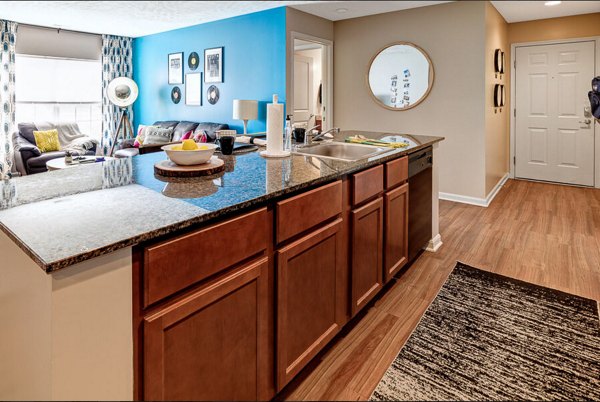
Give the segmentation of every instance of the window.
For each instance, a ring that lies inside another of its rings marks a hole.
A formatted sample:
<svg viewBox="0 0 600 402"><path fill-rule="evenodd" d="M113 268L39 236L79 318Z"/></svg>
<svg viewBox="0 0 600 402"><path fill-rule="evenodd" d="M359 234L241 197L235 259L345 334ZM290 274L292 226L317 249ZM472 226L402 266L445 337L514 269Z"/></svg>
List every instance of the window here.
<svg viewBox="0 0 600 402"><path fill-rule="evenodd" d="M69 122L73 121L78 124L81 132L93 138L100 140L102 132L102 65L100 60L84 60L16 54L16 84L16 123L32 121Z"/></svg>

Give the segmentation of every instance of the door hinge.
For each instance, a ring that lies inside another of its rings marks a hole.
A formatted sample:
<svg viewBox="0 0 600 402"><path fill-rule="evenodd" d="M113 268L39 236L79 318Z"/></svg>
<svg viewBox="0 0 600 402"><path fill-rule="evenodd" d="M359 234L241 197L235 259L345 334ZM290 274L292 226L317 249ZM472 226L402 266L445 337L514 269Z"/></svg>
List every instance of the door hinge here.
<svg viewBox="0 0 600 402"><path fill-rule="evenodd" d="M513 109L513 114L515 118L516 116L516 109L517 108Z"/></svg>
<svg viewBox="0 0 600 402"><path fill-rule="evenodd" d="M513 157L513 164L516 165L516 157L517 156Z"/></svg>
<svg viewBox="0 0 600 402"><path fill-rule="evenodd" d="M514 67L515 70L516 68L516 59L513 63Z"/></svg>

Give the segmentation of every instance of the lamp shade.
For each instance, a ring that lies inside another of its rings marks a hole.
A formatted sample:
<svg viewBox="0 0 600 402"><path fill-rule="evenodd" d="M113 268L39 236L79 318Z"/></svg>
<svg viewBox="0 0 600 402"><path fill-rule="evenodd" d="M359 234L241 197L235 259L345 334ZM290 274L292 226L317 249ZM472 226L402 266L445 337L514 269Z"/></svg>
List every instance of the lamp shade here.
<svg viewBox="0 0 600 402"><path fill-rule="evenodd" d="M242 120L256 120L258 117L258 101L254 100L243 100L233 99L233 119Z"/></svg>
<svg viewBox="0 0 600 402"><path fill-rule="evenodd" d="M134 103L138 95L138 86L132 79L125 77L119 77L112 80L107 87L107 95L111 103L112 103L119 107L127 107Z"/></svg>

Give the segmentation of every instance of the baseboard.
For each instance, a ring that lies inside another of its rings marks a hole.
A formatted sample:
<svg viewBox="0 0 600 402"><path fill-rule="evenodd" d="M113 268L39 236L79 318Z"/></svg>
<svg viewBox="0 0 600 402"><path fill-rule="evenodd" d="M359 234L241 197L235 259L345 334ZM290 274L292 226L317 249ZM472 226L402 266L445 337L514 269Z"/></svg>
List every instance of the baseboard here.
<svg viewBox="0 0 600 402"><path fill-rule="evenodd" d="M441 247L443 243L442 244L441 235L437 234L434 238L430 240L426 248L426 251L435 252Z"/></svg>
<svg viewBox="0 0 600 402"><path fill-rule="evenodd" d="M488 207L491 203L500 190L509 178L509 173L506 173L502 178L496 185L492 190L489 195L485 198L480 198L460 195L456 194L439 192L439 199L444 200L462 203L484 207Z"/></svg>

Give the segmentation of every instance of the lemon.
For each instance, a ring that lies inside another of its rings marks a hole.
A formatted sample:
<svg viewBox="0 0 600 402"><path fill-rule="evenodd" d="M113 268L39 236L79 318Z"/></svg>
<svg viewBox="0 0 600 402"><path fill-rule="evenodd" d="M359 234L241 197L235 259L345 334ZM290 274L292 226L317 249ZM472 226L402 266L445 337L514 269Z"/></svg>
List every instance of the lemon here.
<svg viewBox="0 0 600 402"><path fill-rule="evenodd" d="M175 146L171 147L171 150L175 150L179 151L182 150L182 145L173 145Z"/></svg>
<svg viewBox="0 0 600 402"><path fill-rule="evenodd" d="M205 145L198 146L198 149L201 150L205 150L209 149L209 147Z"/></svg>
<svg viewBox="0 0 600 402"><path fill-rule="evenodd" d="M187 139L183 141L182 145L182 149L185 150L196 150L198 147L196 143L193 139Z"/></svg>

